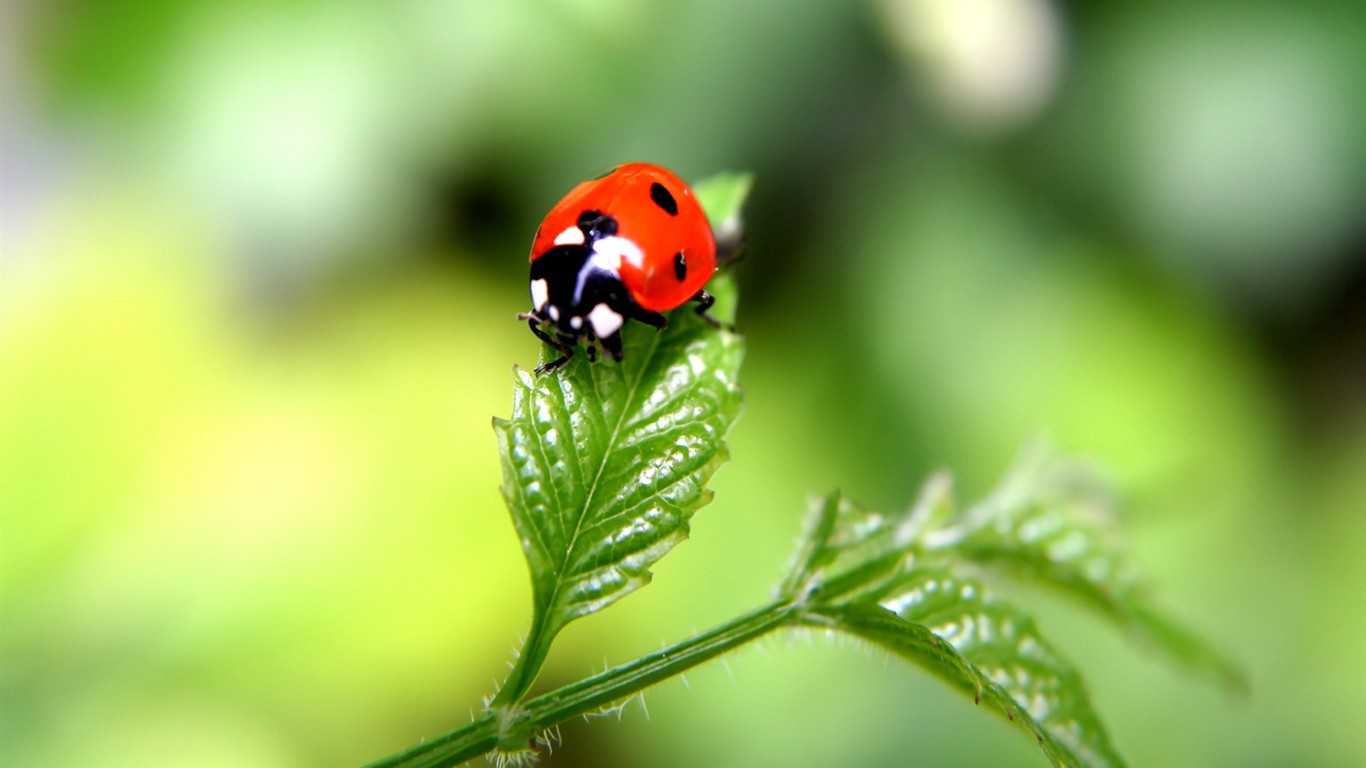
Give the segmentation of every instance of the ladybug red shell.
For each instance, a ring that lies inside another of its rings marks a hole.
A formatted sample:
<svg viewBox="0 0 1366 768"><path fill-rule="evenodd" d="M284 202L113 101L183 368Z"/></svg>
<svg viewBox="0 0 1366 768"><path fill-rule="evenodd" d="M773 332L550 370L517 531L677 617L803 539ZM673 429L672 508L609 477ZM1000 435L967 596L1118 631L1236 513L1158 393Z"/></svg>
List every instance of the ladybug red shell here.
<svg viewBox="0 0 1366 768"><path fill-rule="evenodd" d="M622 356L620 330L629 318L662 328L668 323L661 313L693 300L699 303L697 312L713 324L717 322L705 313L714 300L703 288L716 270L716 246L711 226L691 189L671 171L649 163L627 163L573 188L547 215L536 232L531 251L530 290L533 310L520 316L537 336L563 354L536 370L551 372L568 362L580 340L586 340L591 360L599 346L618 361Z"/></svg>

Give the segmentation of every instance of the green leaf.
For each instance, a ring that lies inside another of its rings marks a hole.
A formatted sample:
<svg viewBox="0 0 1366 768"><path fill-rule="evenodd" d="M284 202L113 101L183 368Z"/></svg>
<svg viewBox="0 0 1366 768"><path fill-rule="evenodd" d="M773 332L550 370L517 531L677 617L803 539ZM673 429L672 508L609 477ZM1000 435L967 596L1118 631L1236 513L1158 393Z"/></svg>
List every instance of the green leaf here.
<svg viewBox="0 0 1366 768"><path fill-rule="evenodd" d="M981 582L948 569L930 568L913 572L902 584L898 594L882 603L906 621L927 627L934 635L949 642L971 666L974 672L989 682L984 692L1001 706L1007 716L1026 725L1039 740L1045 752L1055 764L1096 766L1123 764L1111 745L1103 725L1092 706L1079 673L1042 637L1030 615L1010 604L993 597Z"/></svg>
<svg viewBox="0 0 1366 768"><path fill-rule="evenodd" d="M856 635L920 665L980 702L984 698L1005 716L1029 729L1053 764L1099 766L1121 764L1075 670L1041 636L1028 614L989 595L985 585L970 575L970 564L945 552L929 551L924 544L944 532L935 523L953 520L946 478L929 482L918 503L904 514L890 516L869 512L833 495L813 506L809 527L786 585L805 585L786 592L805 602L804 622Z"/></svg>
<svg viewBox="0 0 1366 768"><path fill-rule="evenodd" d="M808 515L806 529L799 543L799 548L789 569L789 574L779 589L779 594L794 601L805 599L816 584L815 580L822 570L839 551L830 544L830 538L834 534L840 513L840 500L837 493L827 497L813 501Z"/></svg>
<svg viewBox="0 0 1366 768"><path fill-rule="evenodd" d="M1123 760L1115 753L1074 669L1043 641L1026 615L998 601L960 601L954 591L980 589L980 585L943 573L925 572L920 583L905 593L906 604L931 611L920 622L873 603L851 603L813 609L805 618L812 624L849 633L875 644L930 671L979 703L985 700L994 709L1030 732L1054 766L1122 766Z"/></svg>
<svg viewBox="0 0 1366 768"><path fill-rule="evenodd" d="M780 594L803 606L802 621L858 635L928 669L976 698L996 702L1000 711L1032 731L1055 764L1110 765L1121 763L1075 669L1049 644L1026 613L988 592L982 566L998 567L1016 576L1062 589L1064 594L1100 611L1190 665L1217 671L1236 686L1242 679L1206 642L1161 616L1149 603L1139 572L1122 540L1107 489L1077 462L1060 460L1037 448L1027 453L989 498L961 513L953 507L948 476L939 475L927 483L918 502L903 514L885 515L864 510L835 494L813 504L805 535Z"/></svg>
<svg viewBox="0 0 1366 768"><path fill-rule="evenodd" d="M596 611L646 583L649 567L686 535L688 517L708 499L702 485L727 456L721 440L739 408L739 391L736 382L742 347L738 336L714 329L685 312L674 314L670 327L659 332L643 326L630 327L622 363L592 363L580 355L561 373L541 376L518 370L511 420L497 422L505 469L504 493L532 572L538 605L550 609L558 624Z"/></svg>
<svg viewBox="0 0 1366 768"><path fill-rule="evenodd" d="M835 599L848 600L861 596L876 600L896 586L896 581L922 546L920 538L931 522L947 517L952 511L947 475L937 475L926 484L917 503L903 514L885 515L863 509L836 493L812 503L807 529L782 593L801 597L800 593L828 604ZM789 588L804 584L801 589Z"/></svg>
<svg viewBox="0 0 1366 768"><path fill-rule="evenodd" d="M1002 569L1024 580L1061 590L1116 622L1131 635L1137 636L1187 666L1217 675L1228 688L1245 692L1247 685L1244 675L1208 643L1164 616L1153 605L1140 571L1124 541L1111 494L1093 473L1080 463L1057 458L1038 445L1026 452L993 495L965 513L957 524L946 528L935 547L953 549L959 556Z"/></svg>
<svg viewBox="0 0 1366 768"><path fill-rule="evenodd" d="M744 344L738 335L712 327L686 306L671 313L668 327L658 330L635 323L623 328L623 361L590 362L585 355L575 356L563 369L543 376L516 370L511 419L494 421L504 466L502 489L532 575L534 608L532 628L521 657L494 704L510 704L528 691L555 635L570 621L600 610L645 585L651 579L650 567L687 536L690 516L711 498L704 484L728 456L722 439L739 411L740 393L737 382ZM745 176L698 185L703 205L729 216L740 202L734 190L748 184ZM707 288L718 299L712 313L724 320L733 311L735 288L728 276L718 275Z"/></svg>

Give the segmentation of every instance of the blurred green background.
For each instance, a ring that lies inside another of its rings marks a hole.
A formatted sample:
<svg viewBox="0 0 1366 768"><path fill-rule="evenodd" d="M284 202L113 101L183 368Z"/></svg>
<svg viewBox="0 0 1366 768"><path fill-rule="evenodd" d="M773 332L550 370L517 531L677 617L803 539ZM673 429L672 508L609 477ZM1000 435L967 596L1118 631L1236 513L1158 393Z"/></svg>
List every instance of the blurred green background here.
<svg viewBox="0 0 1366 768"><path fill-rule="evenodd" d="M503 504L491 417L510 410L510 366L534 364L539 346L513 314L526 308L526 250L539 219L572 184L619 160L650 159L694 180L724 169L757 173L741 280L747 399L715 497L647 590L565 631L540 684L564 683L760 605L780 575L809 493L834 487L882 509L906 504L927 471L950 466L965 498L983 494L1031 434L1092 457L1124 493L1136 549L1167 606L1246 665L1254 694L1240 702L1127 643L1099 621L1037 594L1044 628L1081 667L1117 745L1137 765L1366 765L1366 30L1359 2L1063 2L1056 0L461 1L60 0L0 6L0 172L0 762L7 766L341 766L362 763L462 724L501 677L529 618L528 578ZM1032 741L917 671L847 641L781 636L652 691L613 722L570 725L548 765L1043 765Z"/></svg>

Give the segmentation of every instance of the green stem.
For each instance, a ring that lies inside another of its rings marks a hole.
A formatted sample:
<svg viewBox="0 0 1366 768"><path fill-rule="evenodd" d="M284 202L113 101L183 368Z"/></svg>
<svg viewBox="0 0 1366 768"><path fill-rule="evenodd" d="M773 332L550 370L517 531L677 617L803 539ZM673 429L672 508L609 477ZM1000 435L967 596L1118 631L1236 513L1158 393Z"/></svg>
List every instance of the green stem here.
<svg viewBox="0 0 1366 768"><path fill-rule="evenodd" d="M492 703L489 711L462 728L372 763L368 768L441 768L460 764L508 743L508 735L525 734L527 739L571 718L592 713L753 640L797 618L799 610L788 601L778 601L687 640L610 670L527 701L519 707L502 707Z"/></svg>
<svg viewBox="0 0 1366 768"><path fill-rule="evenodd" d="M429 768L458 765L493 750L497 746L498 738L497 717L486 713L464 726L432 740L423 742L370 764L366 768Z"/></svg>
<svg viewBox="0 0 1366 768"><path fill-rule="evenodd" d="M489 705L490 709L496 710L510 707L523 698L534 682L548 654L550 645L558 631L558 627L551 629L546 618L552 612L549 610L536 610L531 629L509 675Z"/></svg>

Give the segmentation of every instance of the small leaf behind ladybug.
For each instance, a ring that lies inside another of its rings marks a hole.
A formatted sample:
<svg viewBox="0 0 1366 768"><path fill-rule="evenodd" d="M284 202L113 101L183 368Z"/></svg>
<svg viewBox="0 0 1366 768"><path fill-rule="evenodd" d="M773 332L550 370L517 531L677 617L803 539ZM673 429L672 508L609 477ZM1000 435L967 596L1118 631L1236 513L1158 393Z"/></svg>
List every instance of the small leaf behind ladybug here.
<svg viewBox="0 0 1366 768"><path fill-rule="evenodd" d="M714 232L719 247L737 240L741 230L741 209L753 186L753 175L746 173L727 173L716 175L693 185L694 191L701 203Z"/></svg>

